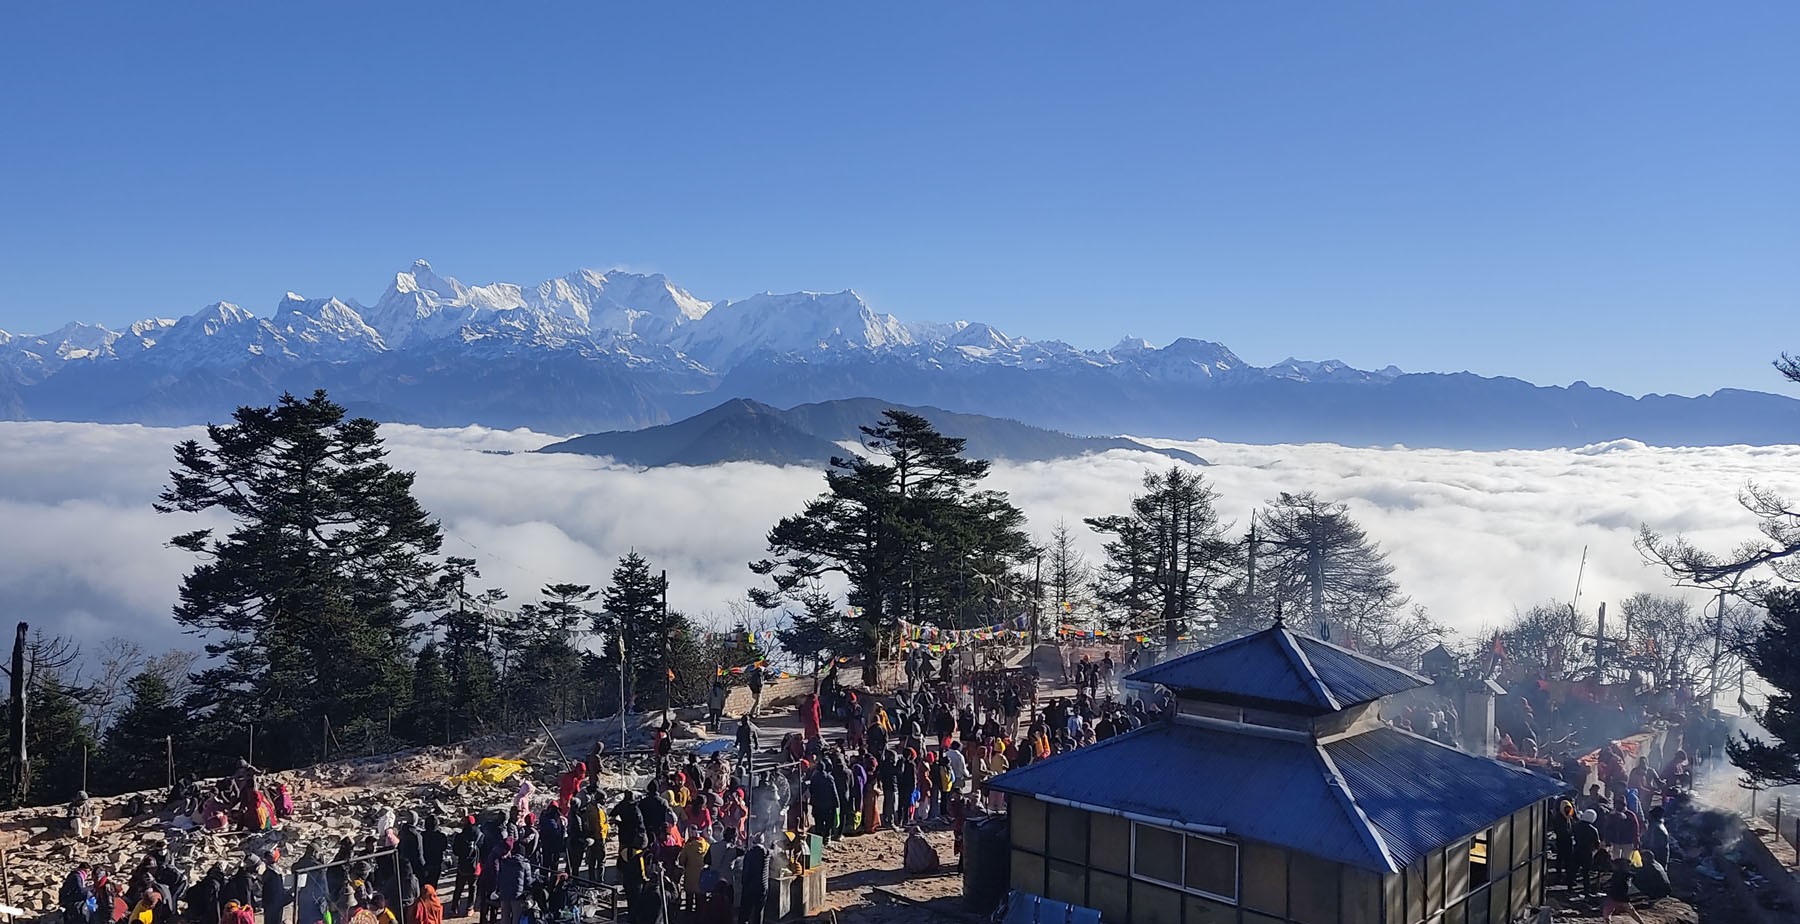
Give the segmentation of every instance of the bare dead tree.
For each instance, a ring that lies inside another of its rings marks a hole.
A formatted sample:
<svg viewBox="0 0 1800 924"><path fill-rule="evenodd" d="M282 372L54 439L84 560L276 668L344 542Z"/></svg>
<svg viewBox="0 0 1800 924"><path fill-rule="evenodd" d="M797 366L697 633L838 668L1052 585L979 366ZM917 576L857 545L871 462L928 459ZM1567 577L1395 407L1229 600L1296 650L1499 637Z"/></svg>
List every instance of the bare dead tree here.
<svg viewBox="0 0 1800 924"><path fill-rule="evenodd" d="M1722 590L1747 600L1758 601L1772 586L1800 584L1800 505L1793 504L1780 492L1752 482L1739 491L1738 502L1758 519L1761 538L1746 541L1731 551L1721 555L1701 549L1682 536L1666 536L1643 524L1635 545L1647 561L1664 569L1678 585L1700 587L1717 592ZM1790 382L1800 383L1800 359L1785 353L1773 365Z"/></svg>
<svg viewBox="0 0 1800 924"><path fill-rule="evenodd" d="M1072 527L1064 520L1058 520L1044 546L1042 568L1042 588L1057 619L1066 620L1078 614L1090 613L1094 605L1093 581L1097 572L1076 544Z"/></svg>
<svg viewBox="0 0 1800 924"><path fill-rule="evenodd" d="M140 644L120 637L112 637L101 643L97 656L98 672L95 680L89 685L90 693L84 705L86 719L96 739L102 734L122 705L127 682L144 667L148 659Z"/></svg>
<svg viewBox="0 0 1800 924"><path fill-rule="evenodd" d="M146 658L141 671L156 675L169 687L171 702L182 703L193 689L192 672L200 657L200 652L184 649L170 649L164 653Z"/></svg>
<svg viewBox="0 0 1800 924"><path fill-rule="evenodd" d="M32 767L28 750L30 705L51 689L84 699L89 691L64 683L61 678L80 658L80 649L71 639L61 636L47 636L40 630L32 631L26 622L18 622L11 662L5 669L10 689L8 732L11 740L8 754L10 794L13 805L24 805L29 797L32 784Z"/></svg>

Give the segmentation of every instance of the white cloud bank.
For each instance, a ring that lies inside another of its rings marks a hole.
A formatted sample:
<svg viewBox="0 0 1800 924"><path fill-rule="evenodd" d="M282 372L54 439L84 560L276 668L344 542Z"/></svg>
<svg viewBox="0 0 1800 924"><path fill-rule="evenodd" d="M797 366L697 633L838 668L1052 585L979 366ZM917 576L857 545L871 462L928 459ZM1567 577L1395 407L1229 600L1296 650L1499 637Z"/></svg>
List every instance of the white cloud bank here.
<svg viewBox="0 0 1800 924"><path fill-rule="evenodd" d="M1653 449L1625 441L1577 450L1482 452L1150 441L1190 449L1216 463L1205 472L1220 493L1223 513L1242 527L1254 506L1282 491L1312 490L1345 504L1389 553L1405 591L1455 628L1470 631L1499 622L1516 607L1571 594L1583 545L1590 547L1583 603L1593 604L1668 585L1658 572L1643 565L1631 544L1639 522L1723 550L1754 534L1755 521L1734 502L1737 490L1750 479L1778 488L1800 484L1800 446ZM671 605L696 613L718 613L751 582L745 563L761 556L766 529L823 488L818 471L745 464L639 471L580 456L526 454L556 438L531 432L384 426L395 464L418 472L417 494L446 527L446 553L477 557L487 586L500 586L525 601L546 581L604 584L616 559L634 547L671 575ZM0 423L0 600L15 618L94 641L116 633L156 647L197 644L181 637L168 613L190 558L164 545L169 536L193 527L193 517L155 514L150 504L167 479L173 443L202 431L109 424ZM1011 493L1041 536L1056 522L1118 510L1163 457L1115 452L1076 460L995 467L991 482ZM1099 545L1081 530L1090 554Z"/></svg>

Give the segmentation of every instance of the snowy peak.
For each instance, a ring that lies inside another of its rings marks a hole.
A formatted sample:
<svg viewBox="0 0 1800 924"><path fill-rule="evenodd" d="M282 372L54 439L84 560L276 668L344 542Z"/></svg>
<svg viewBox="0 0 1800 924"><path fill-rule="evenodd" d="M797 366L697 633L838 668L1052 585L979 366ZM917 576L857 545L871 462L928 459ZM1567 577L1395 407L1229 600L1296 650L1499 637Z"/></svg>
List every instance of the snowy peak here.
<svg viewBox="0 0 1800 924"><path fill-rule="evenodd" d="M1120 374L1135 376L1140 375L1158 381L1186 384L1209 384L1250 374L1252 368L1222 344L1190 338L1180 338L1160 349L1129 350L1114 357L1120 361Z"/></svg>
<svg viewBox="0 0 1800 924"><path fill-rule="evenodd" d="M957 330L942 341L946 346L973 360L986 360L1000 354L1016 353L1025 342L1011 338L986 323L962 323Z"/></svg>
<svg viewBox="0 0 1800 924"><path fill-rule="evenodd" d="M92 325L80 322L72 322L41 338L57 358L65 361L94 358L105 354L120 334L99 325Z"/></svg>
<svg viewBox="0 0 1800 924"><path fill-rule="evenodd" d="M379 333L386 345L397 348L411 340L416 332L426 338L446 334L467 321L472 314L467 289L454 279L445 279L436 275L425 260L417 260L407 269L396 274L393 281L375 304L363 312L363 320Z"/></svg>
<svg viewBox="0 0 1800 924"><path fill-rule="evenodd" d="M704 317L713 306L678 287L661 274L637 274L619 270L599 271L584 269L540 284L524 294L528 307L579 321L588 331L634 335L655 343L667 342L678 328Z"/></svg>
<svg viewBox="0 0 1800 924"><path fill-rule="evenodd" d="M386 348L381 336L353 307L336 298L306 299L291 292L279 305L271 324L283 335L285 352L302 358L341 361L363 355L383 352ZM311 349L296 349L295 340Z"/></svg>
<svg viewBox="0 0 1800 924"><path fill-rule="evenodd" d="M191 315L178 320L172 328L177 331L185 331L197 328L207 335L217 334L233 326L252 322L254 320L251 314L237 305L229 302L219 301L205 307ZM289 297L299 298L290 292Z"/></svg>
<svg viewBox="0 0 1800 924"><path fill-rule="evenodd" d="M765 293L715 306L704 317L684 328L673 341L677 348L717 371L725 371L756 353L806 355L834 351L874 352L912 345L916 342L910 330L891 314L876 313L855 291L846 290L834 293L803 292L780 295Z"/></svg>
<svg viewBox="0 0 1800 924"><path fill-rule="evenodd" d="M161 318L147 318L133 323L128 329L130 336L142 338L153 338L176 323L175 319Z"/></svg>
<svg viewBox="0 0 1800 924"><path fill-rule="evenodd" d="M1401 370L1391 365L1373 372L1357 369L1340 360L1306 361L1290 357L1264 369L1272 377L1305 382L1331 382L1355 384L1375 384L1389 381L1403 374Z"/></svg>
<svg viewBox="0 0 1800 924"><path fill-rule="evenodd" d="M256 357L272 352L279 353L279 337L268 322L255 318L240 306L220 300L178 320L163 333L156 346L144 354L146 360L170 369L211 368L240 365Z"/></svg>
<svg viewBox="0 0 1800 924"><path fill-rule="evenodd" d="M525 288L508 282L468 287L453 277L439 276L421 259L399 273L374 306L362 312L364 320L379 333L389 349L435 340L483 340L510 333L534 339L548 337L558 342L587 334L636 336L655 343L667 342L677 328L705 316L712 305L689 294L661 275L584 269Z"/></svg>
<svg viewBox="0 0 1800 924"><path fill-rule="evenodd" d="M397 273L392 287L395 291L408 292L428 293L442 300L449 301L463 297L466 289L454 279L445 279L436 275L427 261L421 259L415 261L408 269Z"/></svg>

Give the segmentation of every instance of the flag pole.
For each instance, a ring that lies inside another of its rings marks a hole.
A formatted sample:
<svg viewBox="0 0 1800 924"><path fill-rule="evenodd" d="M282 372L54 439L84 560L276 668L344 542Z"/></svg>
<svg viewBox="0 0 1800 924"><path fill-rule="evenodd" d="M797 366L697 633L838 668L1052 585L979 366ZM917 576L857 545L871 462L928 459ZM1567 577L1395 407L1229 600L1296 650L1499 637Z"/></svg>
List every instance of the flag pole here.
<svg viewBox="0 0 1800 924"><path fill-rule="evenodd" d="M620 702L619 707L620 729L620 746L619 757L622 777L624 766L624 757L627 746L627 723L626 680L627 669L626 656L626 645L622 627L617 640L619 659Z"/></svg>
<svg viewBox="0 0 1800 924"><path fill-rule="evenodd" d="M665 630L664 643L664 660L666 675L664 684L665 692L663 708L662 723L666 733L670 730L672 691L674 676L672 660L672 642L668 620L667 595L667 571L663 570L660 577L661 592L660 599L661 622Z"/></svg>

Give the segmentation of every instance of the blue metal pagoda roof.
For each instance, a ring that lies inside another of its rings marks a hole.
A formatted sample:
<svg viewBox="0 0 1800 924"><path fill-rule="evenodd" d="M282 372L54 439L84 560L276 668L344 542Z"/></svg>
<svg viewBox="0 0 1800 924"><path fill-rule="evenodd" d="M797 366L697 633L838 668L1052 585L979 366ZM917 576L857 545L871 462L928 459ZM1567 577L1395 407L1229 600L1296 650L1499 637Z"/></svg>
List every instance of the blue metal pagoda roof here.
<svg viewBox="0 0 1800 924"><path fill-rule="evenodd" d="M1166 686L1183 696L1308 715L1322 715L1432 683L1426 677L1309 636L1295 633L1280 625L1137 671L1127 679Z"/></svg>
<svg viewBox="0 0 1800 924"><path fill-rule="evenodd" d="M1322 744L1303 734L1256 730L1190 717L1178 717L1001 774L991 784L1002 791L1173 824L1222 828L1227 835L1285 847L1333 861L1384 873L1402 870L1429 852L1475 834L1506 815L1562 791L1559 781L1487 758L1471 755L1406 732L1384 727Z"/></svg>

